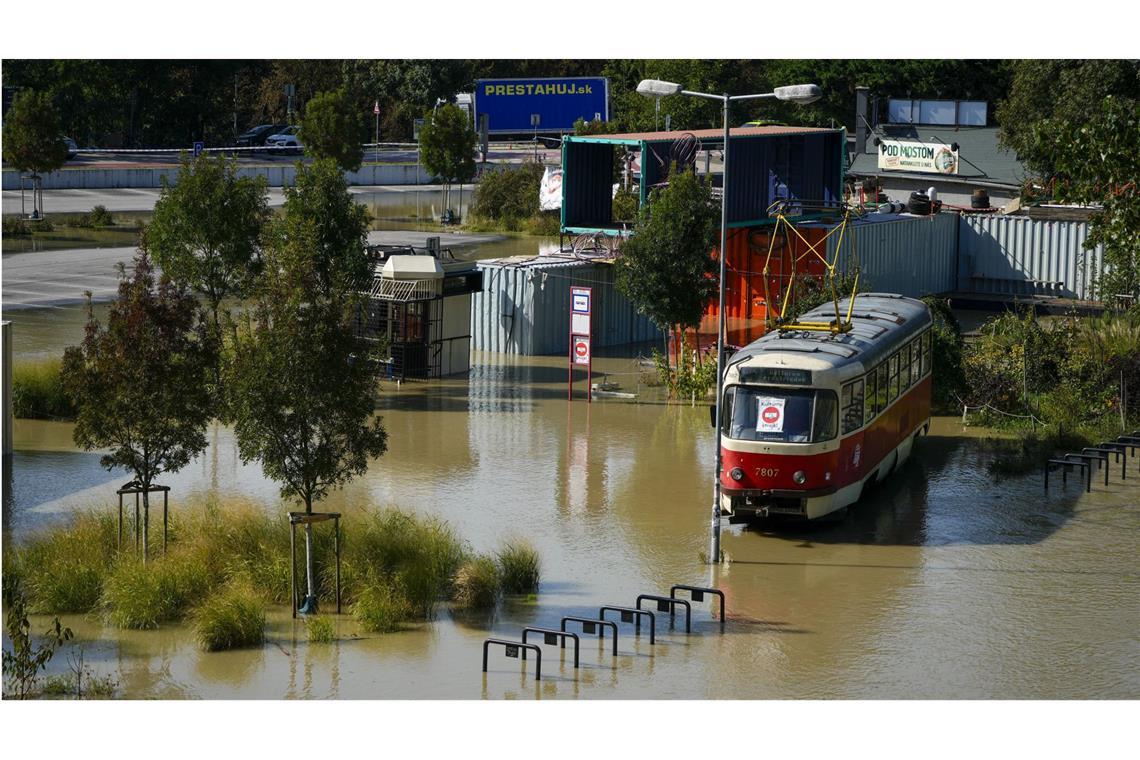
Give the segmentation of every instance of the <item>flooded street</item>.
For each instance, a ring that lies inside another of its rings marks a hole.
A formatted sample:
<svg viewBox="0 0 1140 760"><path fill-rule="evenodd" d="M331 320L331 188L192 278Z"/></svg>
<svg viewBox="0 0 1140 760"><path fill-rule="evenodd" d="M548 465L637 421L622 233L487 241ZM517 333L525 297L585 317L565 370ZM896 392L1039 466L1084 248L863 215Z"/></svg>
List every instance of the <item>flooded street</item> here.
<svg viewBox="0 0 1140 760"><path fill-rule="evenodd" d="M1044 495L1039 474L997 481L988 474L985 442L956 419L939 418L900 473L872 491L843 523L777 531L725 527L725 564L711 569L699 559L707 549L713 442L707 408L660 404L658 389L646 389L633 354L598 358L594 366L646 402L584 401L585 376L578 377L576 401L567 403L565 357L517 357L475 352L469 377L382 386L379 408L390 436L389 451L358 480L328 498L321 508L343 512L346 542L363 511L391 505L444 519L477 551L492 551L512 535L530 539L542 556L542 585L536 602L509 601L492 616L459 615L442 606L437 619L397 634L363 634L348 615L338 618L338 642L309 645L305 628L280 607L271 611L264 648L204 654L183 625L152 631L121 631L92 618L67 617L93 669L118 679L121 696L135 698L462 698L466 699L725 698L1139 698L1140 694L1140 460L1131 458L1127 482L1114 475L1085 495L1073 483ZM7 546L83 507L110 509L126 473L101 470L97 454L76 451L67 423L17 420L14 430L16 453L4 472L4 539ZM562 616L596 617L601 604L631 606L639 593L666 593L676 583L719 586L728 596L729 621L722 635L707 602L695 604L692 635L660 614L657 645L622 624L617 659L593 637L583 636L580 671L545 647L542 682L493 648L487 675L479 672L483 638L518 638L522 626L557 627ZM209 449L180 473L166 478L173 512L211 498L253 500L285 520L277 485L238 458L232 430L218 425L208 432ZM16 360L55 356L82 337L82 306L12 312ZM482 246L472 256L535 252L537 238L516 238Z"/></svg>

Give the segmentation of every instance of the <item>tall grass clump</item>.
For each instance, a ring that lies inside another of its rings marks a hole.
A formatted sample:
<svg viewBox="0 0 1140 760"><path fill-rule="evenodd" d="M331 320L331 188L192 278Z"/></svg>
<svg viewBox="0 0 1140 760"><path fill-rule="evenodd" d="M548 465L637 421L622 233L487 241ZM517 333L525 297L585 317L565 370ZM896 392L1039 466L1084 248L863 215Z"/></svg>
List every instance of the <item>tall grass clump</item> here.
<svg viewBox="0 0 1140 760"><path fill-rule="evenodd" d="M76 515L68 523L37 534L22 547L5 552L5 573L14 572L22 578L30 612L43 614L86 613L99 607L104 580L110 571L117 547L116 524L112 515L88 512Z"/></svg>
<svg viewBox="0 0 1140 760"><path fill-rule="evenodd" d="M27 419L74 420L77 412L75 406L64 390L61 378L61 359L55 358L16 363L13 365L12 388L13 413L15 417Z"/></svg>
<svg viewBox="0 0 1140 760"><path fill-rule="evenodd" d="M437 603L449 595L453 578L464 558L463 546L450 527L439 520L420 518L397 509L387 509L360 518L359 524L345 531L345 545L343 561L343 578L346 596L351 599L368 587L379 584L393 585L407 601L411 614L427 618L433 614Z"/></svg>
<svg viewBox="0 0 1140 760"><path fill-rule="evenodd" d="M504 592L514 594L527 594L537 592L540 578L540 561L538 553L527 541L507 541L497 553L497 559L500 570Z"/></svg>
<svg viewBox="0 0 1140 760"><path fill-rule="evenodd" d="M206 651L219 651L263 644L266 615L264 602L251 588L241 583L233 583L226 586L219 591L208 596L203 603L194 610L192 617L195 634L201 648Z"/></svg>
<svg viewBox="0 0 1140 760"><path fill-rule="evenodd" d="M457 608L464 609L483 609L495 606L500 594L502 583L500 569L494 558L484 555L480 555L465 562L458 571L455 582L454 600Z"/></svg>
<svg viewBox="0 0 1140 760"><path fill-rule="evenodd" d="M376 584L365 587L356 597L352 605L352 616L365 630L383 633L400 631L402 621L406 620L411 614L411 606L398 590L386 585Z"/></svg>
<svg viewBox="0 0 1140 760"><path fill-rule="evenodd" d="M331 618L324 615L314 615L306 618L305 623L308 639L310 643L330 643L335 640L335 627Z"/></svg>
<svg viewBox="0 0 1140 760"><path fill-rule="evenodd" d="M208 596L217 579L211 577L202 558L185 551L169 557L151 560L146 566L135 556L122 556L104 581L102 602L108 621L121 628L142 629L156 629L161 623L182 618L196 602Z"/></svg>

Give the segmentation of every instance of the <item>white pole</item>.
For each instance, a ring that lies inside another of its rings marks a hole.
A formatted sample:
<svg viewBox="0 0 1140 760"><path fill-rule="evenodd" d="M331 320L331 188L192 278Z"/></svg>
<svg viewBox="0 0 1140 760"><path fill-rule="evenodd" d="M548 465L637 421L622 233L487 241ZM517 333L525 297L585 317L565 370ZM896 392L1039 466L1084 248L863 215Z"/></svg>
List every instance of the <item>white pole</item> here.
<svg viewBox="0 0 1140 760"><path fill-rule="evenodd" d="M719 262L717 359L717 374L715 408L716 433L715 438L715 462L713 500L710 526L711 530L709 563L718 564L721 556L720 545L721 517L720 513L721 491L720 483L722 464L721 443L722 417L724 336L725 332L725 293L727 226L727 174L730 134L728 115L730 100L728 94L723 94L723 115L724 137L722 176L722 205Z"/></svg>

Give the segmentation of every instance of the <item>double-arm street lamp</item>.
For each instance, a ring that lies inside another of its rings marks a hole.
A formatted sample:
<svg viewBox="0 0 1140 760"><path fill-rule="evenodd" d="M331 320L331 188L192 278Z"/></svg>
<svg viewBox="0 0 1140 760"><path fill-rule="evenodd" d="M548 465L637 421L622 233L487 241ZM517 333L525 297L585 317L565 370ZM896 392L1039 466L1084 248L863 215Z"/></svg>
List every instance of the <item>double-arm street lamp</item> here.
<svg viewBox="0 0 1140 760"><path fill-rule="evenodd" d="M728 179L730 131L729 118L729 106L731 102L768 98L800 104L809 104L819 99L823 94L817 84L804 84L780 87L769 93L731 96L727 94L719 95L685 90L677 83L649 79L639 82L637 93L656 98L678 94L720 101L723 105L724 146L723 150L718 300L717 373L715 408L716 448L709 562L716 564L720 561L720 516L722 455L721 449L724 344L725 336L725 303Z"/></svg>

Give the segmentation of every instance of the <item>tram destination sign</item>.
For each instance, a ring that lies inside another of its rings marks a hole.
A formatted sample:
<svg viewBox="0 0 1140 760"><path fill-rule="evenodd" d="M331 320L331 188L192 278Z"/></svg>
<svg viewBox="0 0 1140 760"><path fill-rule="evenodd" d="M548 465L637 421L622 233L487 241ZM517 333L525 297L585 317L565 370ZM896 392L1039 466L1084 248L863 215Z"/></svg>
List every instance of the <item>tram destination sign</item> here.
<svg viewBox="0 0 1140 760"><path fill-rule="evenodd" d="M739 371L740 383L770 383L786 385L801 385L810 386L812 382L811 370L774 367L742 367Z"/></svg>

